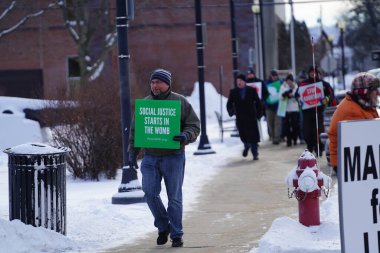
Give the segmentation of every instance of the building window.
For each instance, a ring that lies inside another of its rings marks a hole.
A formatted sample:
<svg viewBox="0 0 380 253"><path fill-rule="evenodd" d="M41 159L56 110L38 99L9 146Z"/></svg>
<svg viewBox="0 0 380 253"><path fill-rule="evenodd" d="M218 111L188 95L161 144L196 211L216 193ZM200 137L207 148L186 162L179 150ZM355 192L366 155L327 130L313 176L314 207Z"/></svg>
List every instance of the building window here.
<svg viewBox="0 0 380 253"><path fill-rule="evenodd" d="M68 57L68 75L69 79L75 79L80 77L80 68L79 61L77 56L73 57Z"/></svg>

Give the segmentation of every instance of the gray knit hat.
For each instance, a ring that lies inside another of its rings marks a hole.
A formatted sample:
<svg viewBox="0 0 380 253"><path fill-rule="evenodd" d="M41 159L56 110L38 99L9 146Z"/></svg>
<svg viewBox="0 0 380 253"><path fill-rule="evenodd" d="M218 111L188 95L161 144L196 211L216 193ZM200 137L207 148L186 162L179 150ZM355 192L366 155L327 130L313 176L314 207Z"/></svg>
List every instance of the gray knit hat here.
<svg viewBox="0 0 380 253"><path fill-rule="evenodd" d="M273 69L270 71L270 75L273 76L278 76L278 72L277 69Z"/></svg>
<svg viewBox="0 0 380 253"><path fill-rule="evenodd" d="M369 88L370 89L373 88L373 89L377 89L380 85L379 83L379 79L375 76L369 73L365 72L359 72L354 78L352 82L351 89L351 91L360 94L367 93Z"/></svg>
<svg viewBox="0 0 380 253"><path fill-rule="evenodd" d="M379 79L375 76L369 73L365 72L361 72L356 75L353 80L351 86L351 90L347 93L350 95L360 104L363 108L376 107L376 104L372 101L370 97L370 93L374 90L378 89L380 87L380 83Z"/></svg>
<svg viewBox="0 0 380 253"><path fill-rule="evenodd" d="M164 69L157 69L153 71L151 75L150 80L151 82L153 79L157 79L162 81L163 82L164 82L170 86L171 86L171 73L168 71Z"/></svg>

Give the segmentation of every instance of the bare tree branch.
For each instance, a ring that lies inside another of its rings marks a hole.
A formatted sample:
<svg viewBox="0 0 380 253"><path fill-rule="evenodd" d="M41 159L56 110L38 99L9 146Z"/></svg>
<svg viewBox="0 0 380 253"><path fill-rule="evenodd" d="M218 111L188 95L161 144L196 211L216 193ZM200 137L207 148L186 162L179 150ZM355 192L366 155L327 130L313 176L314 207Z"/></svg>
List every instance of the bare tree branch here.
<svg viewBox="0 0 380 253"><path fill-rule="evenodd" d="M39 11L29 14L20 19L17 23L8 28L4 30L0 31L0 38L3 37L8 34L17 29L24 24L25 24L28 19L42 15L45 11L46 10L39 10ZM0 16L0 20L6 17L6 16L14 7L16 3L16 1L12 1L9 7L4 10L3 12ZM49 4L47 8L52 8L56 6L60 2L53 2Z"/></svg>
<svg viewBox="0 0 380 253"><path fill-rule="evenodd" d="M12 1L9 7L5 9L1 15L0 16L0 20L4 18L8 13L9 12L12 10L16 3L16 1Z"/></svg>
<svg viewBox="0 0 380 253"><path fill-rule="evenodd" d="M78 61L80 69L80 83L84 84L95 79L99 76L99 72L103 69L104 62L109 56L110 51L115 47L117 34L114 24L110 24L109 7L109 0L104 0L92 1L85 0L81 1L73 1L60 6L62 10L65 23L70 35L78 48Z"/></svg>
<svg viewBox="0 0 380 253"><path fill-rule="evenodd" d="M44 13L44 10L41 10L35 13L30 14L24 17L20 20L14 25L11 27L0 32L0 38L15 30L25 23L29 18L35 17L39 16Z"/></svg>

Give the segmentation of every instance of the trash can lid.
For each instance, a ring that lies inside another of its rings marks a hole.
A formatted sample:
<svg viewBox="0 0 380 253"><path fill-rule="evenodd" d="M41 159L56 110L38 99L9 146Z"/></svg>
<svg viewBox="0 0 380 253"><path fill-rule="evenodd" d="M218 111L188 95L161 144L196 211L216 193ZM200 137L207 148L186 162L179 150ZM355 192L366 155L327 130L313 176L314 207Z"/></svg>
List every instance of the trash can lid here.
<svg viewBox="0 0 380 253"><path fill-rule="evenodd" d="M27 143L3 150L4 153L11 154L33 155L46 154L56 154L69 152L70 150L69 148L61 147L52 147L48 145L41 143Z"/></svg>

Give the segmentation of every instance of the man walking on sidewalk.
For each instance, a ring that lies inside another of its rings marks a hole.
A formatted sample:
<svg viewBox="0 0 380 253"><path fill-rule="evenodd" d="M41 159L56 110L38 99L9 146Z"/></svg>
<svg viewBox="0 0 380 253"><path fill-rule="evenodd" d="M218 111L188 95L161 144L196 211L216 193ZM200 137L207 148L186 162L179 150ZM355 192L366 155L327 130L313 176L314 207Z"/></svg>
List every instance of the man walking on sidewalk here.
<svg viewBox="0 0 380 253"><path fill-rule="evenodd" d="M163 69L155 69L151 75L150 80L151 94L144 99L151 100L179 100L181 103L181 114L180 127L181 133L173 138L174 141L180 141L180 149L149 148L145 148L145 154L141 164L142 182L142 188L145 194L147 203L154 217L154 225L158 230L157 245L167 244L169 233L172 240L172 247L183 247L183 242L182 238L183 234L182 217L183 213L182 192L182 188L184 176L185 158L185 145L196 140L200 131L200 122L191 105L184 96L171 91L171 73ZM130 167L134 168L138 168L137 159L139 148L134 147L134 123L132 122L131 126L129 152L130 156L129 159ZM164 179L168 198L168 209L165 208L160 197L162 179Z"/></svg>
<svg viewBox="0 0 380 253"><path fill-rule="evenodd" d="M239 132L240 138L244 145L244 149L242 153L243 157L247 157L250 148L253 156L253 160L258 160L258 143L260 140L260 136L258 122L262 115L261 102L259 98L255 88L250 88L246 86L246 79L245 75L241 74L236 78L237 87L233 88L230 92L226 106L228 112L230 116L236 115L236 125Z"/></svg>

